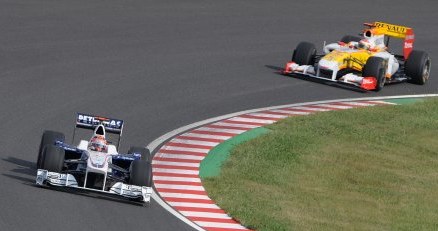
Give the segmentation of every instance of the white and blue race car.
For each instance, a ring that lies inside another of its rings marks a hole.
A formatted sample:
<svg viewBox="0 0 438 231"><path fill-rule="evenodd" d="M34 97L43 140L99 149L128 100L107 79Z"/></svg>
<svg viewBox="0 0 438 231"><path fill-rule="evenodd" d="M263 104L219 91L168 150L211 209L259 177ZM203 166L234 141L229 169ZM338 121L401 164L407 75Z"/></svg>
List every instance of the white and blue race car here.
<svg viewBox="0 0 438 231"><path fill-rule="evenodd" d="M80 140L79 144L75 146L65 143L65 137L63 133L52 131L44 131L40 144L37 163L37 171L36 184L39 185L65 187L88 190L110 194L123 197L135 201L149 203L152 192L152 169L149 150L143 147L131 147L127 154L121 154L117 151L122 133L124 121L122 120L77 113L76 124L73 136L73 144L77 128L82 128L94 130L90 140ZM117 147L107 140L107 133L111 133L118 136Z"/></svg>

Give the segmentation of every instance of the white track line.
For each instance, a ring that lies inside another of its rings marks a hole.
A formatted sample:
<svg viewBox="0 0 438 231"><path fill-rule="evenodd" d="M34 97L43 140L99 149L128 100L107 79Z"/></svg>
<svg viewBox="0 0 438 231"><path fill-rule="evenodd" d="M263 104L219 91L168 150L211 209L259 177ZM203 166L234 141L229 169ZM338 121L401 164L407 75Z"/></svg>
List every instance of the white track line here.
<svg viewBox="0 0 438 231"><path fill-rule="evenodd" d="M201 160L205 158L204 156L187 155L185 154L173 154L161 153L157 153L156 155L160 154L159 155L159 157L166 158L174 158L179 159L196 160Z"/></svg>
<svg viewBox="0 0 438 231"><path fill-rule="evenodd" d="M227 133L236 134L240 134L248 130L249 129L228 129L214 128L206 127L202 127L195 130L201 131L218 132Z"/></svg>
<svg viewBox="0 0 438 231"><path fill-rule="evenodd" d="M165 184L154 184L156 188L160 189L177 189L188 190L201 191L205 191L203 187L201 186L195 186L183 185Z"/></svg>
<svg viewBox="0 0 438 231"><path fill-rule="evenodd" d="M168 202L170 205L175 206L185 207L202 208L219 209L221 208L216 205L216 204L198 203L180 202L173 202L172 201Z"/></svg>
<svg viewBox="0 0 438 231"><path fill-rule="evenodd" d="M161 149L168 150L182 151L182 152L186 151L191 152L205 153L206 155L211 149L212 148L208 149L195 148L191 148L183 147L167 145Z"/></svg>
<svg viewBox="0 0 438 231"><path fill-rule="evenodd" d="M210 200L210 198L208 196L204 195L180 193L173 193L163 192L161 193L160 193L162 197L169 198L173 198L190 199L201 199Z"/></svg>
<svg viewBox="0 0 438 231"><path fill-rule="evenodd" d="M317 104L313 106L315 106L326 107L338 109L351 109L355 107L353 106L345 106L341 105L329 104Z"/></svg>
<svg viewBox="0 0 438 231"><path fill-rule="evenodd" d="M197 221L196 223L204 227L211 227L227 229L233 229L248 230L248 229L239 224L231 223L227 223L211 222Z"/></svg>
<svg viewBox="0 0 438 231"><path fill-rule="evenodd" d="M217 122L212 125L226 126L240 128L250 128L250 129L259 127L261 126L255 125L243 124L239 124L223 122Z"/></svg>
<svg viewBox="0 0 438 231"><path fill-rule="evenodd" d="M249 122L256 123L267 124L271 124L277 122L274 120L256 119L244 118L240 117L235 117L228 119L232 121Z"/></svg>
<svg viewBox="0 0 438 231"><path fill-rule="evenodd" d="M342 104L345 104L353 106L376 106L377 104L370 103L358 102L342 102Z"/></svg>
<svg viewBox="0 0 438 231"><path fill-rule="evenodd" d="M171 173L182 174L192 175L199 174L199 171L195 170L186 170L176 169L160 168L153 167L153 172Z"/></svg>
<svg viewBox="0 0 438 231"><path fill-rule="evenodd" d="M228 214L222 213L217 213L207 212L203 212L185 211L180 211L183 215L187 216L196 217L213 218L219 218L223 219L232 218L227 215Z"/></svg>
<svg viewBox="0 0 438 231"><path fill-rule="evenodd" d="M281 113L286 113L292 115L307 115L311 114L311 112L307 112L295 111L285 110L278 109L274 110L271 110L269 111Z"/></svg>
<svg viewBox="0 0 438 231"><path fill-rule="evenodd" d="M163 176L153 176L153 180L160 180L173 181L190 182L195 182L199 183L201 182L200 178L181 177L177 177Z"/></svg>
<svg viewBox="0 0 438 231"><path fill-rule="evenodd" d="M171 142L177 143L188 144L193 144L198 145L209 146L213 147L219 144L221 142L214 142L200 141L194 140L184 139L180 137L181 138L176 138L171 140Z"/></svg>
<svg viewBox="0 0 438 231"><path fill-rule="evenodd" d="M269 114L265 112L261 113L255 113L247 114L253 116L264 117L270 119L282 119L288 117L287 115L281 115L273 114Z"/></svg>
<svg viewBox="0 0 438 231"><path fill-rule="evenodd" d="M331 109L325 108L315 108L304 106L296 106L298 107L284 108L284 110L289 110L287 109L294 110L294 109L301 110L306 110L314 112L320 112L331 111ZM311 106L313 105L308 105ZM310 114L309 112L308 114Z"/></svg>
<svg viewBox="0 0 438 231"><path fill-rule="evenodd" d="M195 163L179 162L163 161L159 160L161 161L154 160L153 159L152 164L162 165L177 166L195 167L199 167L200 164L199 163Z"/></svg>
<svg viewBox="0 0 438 231"><path fill-rule="evenodd" d="M195 137L202 138L215 139L226 140L234 136L226 136L216 135L200 134L193 133L187 132L189 133L185 133L179 136L182 137Z"/></svg>

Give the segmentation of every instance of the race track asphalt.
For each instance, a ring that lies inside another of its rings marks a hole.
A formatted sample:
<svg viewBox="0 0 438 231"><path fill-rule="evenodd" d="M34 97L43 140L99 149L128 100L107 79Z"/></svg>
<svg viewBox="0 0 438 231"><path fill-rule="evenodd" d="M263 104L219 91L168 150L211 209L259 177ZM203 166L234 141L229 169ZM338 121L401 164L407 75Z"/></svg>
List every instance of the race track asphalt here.
<svg viewBox="0 0 438 231"><path fill-rule="evenodd" d="M124 119L126 123L120 152L126 151L130 145L145 145L166 132L200 120L245 109L318 100L438 92L438 71L433 68L430 82L425 87L405 83L385 87L381 92L361 93L298 79L288 78L275 73L289 58L297 43L306 40L322 46L323 41L336 41L346 34L355 34L361 31L362 23L380 20L413 27L416 35L416 48L428 51L434 62L438 55L437 13L438 1L430 0L373 1L325 0L300 1L280 0L203 0L128 0L124 1L106 0L0 0L0 226L1 230L193 230L153 202L149 208L101 198L96 195L85 196L34 187L36 154L43 129L62 131L71 139L75 112L84 112Z"/></svg>

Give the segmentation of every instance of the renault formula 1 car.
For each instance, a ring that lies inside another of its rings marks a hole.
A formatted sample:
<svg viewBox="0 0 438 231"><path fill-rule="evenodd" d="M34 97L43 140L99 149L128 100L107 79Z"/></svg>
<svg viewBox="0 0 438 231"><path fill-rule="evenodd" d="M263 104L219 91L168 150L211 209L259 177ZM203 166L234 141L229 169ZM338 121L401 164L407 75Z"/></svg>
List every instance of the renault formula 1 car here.
<svg viewBox="0 0 438 231"><path fill-rule="evenodd" d="M76 119L76 124L73 136L73 143L77 128L82 128L94 130L89 140L81 140L77 146L70 145L65 142L65 137L62 133L51 131L44 131L39 148L37 164L37 171L36 184L41 185L72 188L95 191L123 197L132 200L146 203L150 202L150 198L152 193L152 170L150 160L150 153L148 149L140 147L131 147L127 154L121 154L117 151L122 133L124 120L107 118L78 113ZM106 139L107 133L111 133L118 136L117 147Z"/></svg>
<svg viewBox="0 0 438 231"><path fill-rule="evenodd" d="M324 54L317 54L314 44L307 42L301 42L296 48L293 53L292 60L286 64L283 74L293 76L307 77L344 84L364 90L373 90L378 91L382 89L385 84L406 81L413 83L422 85L426 83L429 78L431 65L429 54L423 51L413 50L414 34L412 28L380 22L365 23L366 28L364 29L362 37L348 35L343 37L338 43L324 44ZM389 40L391 37L395 38L404 39L403 55L398 55L391 53L388 49Z"/></svg>

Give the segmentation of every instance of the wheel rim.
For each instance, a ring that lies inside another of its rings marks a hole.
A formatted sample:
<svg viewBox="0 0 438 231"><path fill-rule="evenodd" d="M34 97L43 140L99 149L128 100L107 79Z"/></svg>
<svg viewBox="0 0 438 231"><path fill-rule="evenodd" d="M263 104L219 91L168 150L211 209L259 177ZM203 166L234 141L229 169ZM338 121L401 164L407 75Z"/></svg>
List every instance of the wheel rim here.
<svg viewBox="0 0 438 231"><path fill-rule="evenodd" d="M425 66L423 70L422 79L423 77L423 82L427 81L429 79L430 71L430 61L429 58L426 62Z"/></svg>
<svg viewBox="0 0 438 231"><path fill-rule="evenodd" d="M385 70L383 69L381 69L379 79L380 80L379 83L379 88L383 88L383 87L385 83L385 79L386 81L385 76Z"/></svg>

